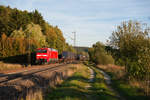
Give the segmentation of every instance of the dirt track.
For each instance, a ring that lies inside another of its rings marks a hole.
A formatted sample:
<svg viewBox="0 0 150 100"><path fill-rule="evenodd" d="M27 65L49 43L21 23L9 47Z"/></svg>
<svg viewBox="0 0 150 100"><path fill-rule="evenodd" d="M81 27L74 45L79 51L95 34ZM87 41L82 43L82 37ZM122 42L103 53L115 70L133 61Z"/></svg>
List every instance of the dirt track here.
<svg viewBox="0 0 150 100"><path fill-rule="evenodd" d="M123 97L116 91L111 87L111 77L106 73L102 70L99 69L99 70L103 75L107 85L111 91L113 91L117 96L120 100L125 100L125 98Z"/></svg>

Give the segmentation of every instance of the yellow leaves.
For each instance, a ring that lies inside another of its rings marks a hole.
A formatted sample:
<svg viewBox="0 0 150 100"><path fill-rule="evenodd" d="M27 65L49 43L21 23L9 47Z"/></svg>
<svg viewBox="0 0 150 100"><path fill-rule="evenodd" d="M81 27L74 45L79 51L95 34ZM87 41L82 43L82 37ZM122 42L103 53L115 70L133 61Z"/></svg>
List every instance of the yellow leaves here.
<svg viewBox="0 0 150 100"><path fill-rule="evenodd" d="M37 41L40 45L41 46L45 46L46 44L46 38L43 34L41 30L41 27L39 25L31 23L32 24L27 25L27 27L25 31L25 37L30 39L33 40Z"/></svg>
<svg viewBox="0 0 150 100"><path fill-rule="evenodd" d="M5 33L3 33L1 37L3 37L1 39L3 43L7 38L7 37Z"/></svg>
<svg viewBox="0 0 150 100"><path fill-rule="evenodd" d="M23 30L22 29L21 27L19 30L15 30L11 33L10 37L15 38L25 38L25 34Z"/></svg>

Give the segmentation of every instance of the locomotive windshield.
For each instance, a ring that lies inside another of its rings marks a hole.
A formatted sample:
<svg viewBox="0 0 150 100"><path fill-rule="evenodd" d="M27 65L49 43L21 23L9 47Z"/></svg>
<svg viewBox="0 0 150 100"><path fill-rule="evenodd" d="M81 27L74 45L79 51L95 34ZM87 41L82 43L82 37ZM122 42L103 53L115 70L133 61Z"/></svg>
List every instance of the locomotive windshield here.
<svg viewBox="0 0 150 100"><path fill-rule="evenodd" d="M37 50L37 53L47 53L47 50Z"/></svg>

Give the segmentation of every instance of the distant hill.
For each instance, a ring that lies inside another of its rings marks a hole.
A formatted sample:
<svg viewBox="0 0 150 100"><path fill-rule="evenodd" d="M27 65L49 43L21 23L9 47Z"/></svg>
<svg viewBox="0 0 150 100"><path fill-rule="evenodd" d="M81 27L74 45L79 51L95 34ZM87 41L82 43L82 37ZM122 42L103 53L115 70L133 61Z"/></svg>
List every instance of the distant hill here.
<svg viewBox="0 0 150 100"><path fill-rule="evenodd" d="M77 52L88 52L89 47L78 47L76 46L75 48Z"/></svg>

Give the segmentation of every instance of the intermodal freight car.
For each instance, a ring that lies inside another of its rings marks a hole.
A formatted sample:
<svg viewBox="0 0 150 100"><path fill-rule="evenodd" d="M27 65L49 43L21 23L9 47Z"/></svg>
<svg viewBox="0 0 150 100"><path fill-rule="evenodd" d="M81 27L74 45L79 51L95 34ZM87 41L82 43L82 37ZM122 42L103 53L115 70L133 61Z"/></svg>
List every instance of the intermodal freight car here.
<svg viewBox="0 0 150 100"><path fill-rule="evenodd" d="M69 61L69 63L75 60L76 60L76 54L72 52L67 51L63 51L59 56L59 60L60 62L64 62L68 63Z"/></svg>
<svg viewBox="0 0 150 100"><path fill-rule="evenodd" d="M37 64L48 63L53 63L58 61L58 51L52 48L38 48L36 51L36 62Z"/></svg>

